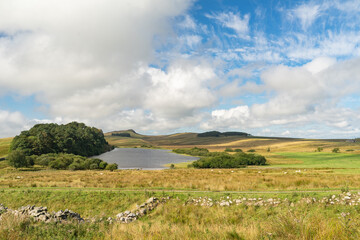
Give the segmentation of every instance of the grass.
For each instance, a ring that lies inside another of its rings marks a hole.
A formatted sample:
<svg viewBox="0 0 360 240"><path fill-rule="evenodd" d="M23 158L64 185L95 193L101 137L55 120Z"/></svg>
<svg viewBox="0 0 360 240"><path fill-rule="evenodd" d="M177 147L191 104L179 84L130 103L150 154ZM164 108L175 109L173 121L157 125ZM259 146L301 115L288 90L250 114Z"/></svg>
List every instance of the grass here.
<svg viewBox="0 0 360 240"><path fill-rule="evenodd" d="M244 150L255 149L256 153L265 155L270 165L262 167L250 167L243 169L187 169L188 162L175 164L175 169L149 171L145 170L91 171L58 171L52 170L30 171L8 167L6 161L0 161L0 202L11 208L27 205L47 206L50 212L67 208L79 213L84 217L113 217L119 212L133 208L150 196L172 196L172 200L158 208L149 215L131 224L114 224L110 225L106 222L85 223L81 224L71 223L63 225L34 222L30 220L3 216L0 225L0 239L360 239L360 206L354 206L310 204L302 204L292 207L288 204L283 204L278 207L233 206L227 207L205 207L185 204L186 200L193 197L207 196L216 199L228 196L265 197L276 197L292 201L307 196L319 198L351 189L355 191L360 189L360 151L359 143L348 143L342 140L319 140L272 138L241 138L237 137L197 138L195 134L187 133L162 136L146 136L130 132L131 138L118 137L105 135L109 142L120 147L132 147L144 145L150 145L163 148L204 147L212 151L222 151L228 148L240 148ZM0 157L7 155L11 139L0 139ZM337 146L342 152L335 154L330 151ZM323 152L313 152L319 147L323 148ZM342 217L341 213L346 213L346 217Z"/></svg>
<svg viewBox="0 0 360 240"><path fill-rule="evenodd" d="M75 188L136 189L159 189L170 190L174 189L187 190L216 191L280 191L287 190L340 189L344 187L348 187L352 189L360 189L360 169L347 173L342 172L338 173L332 169L302 169L298 173L299 169L269 168L250 168L246 169L186 169L152 170L120 170L112 172L108 171L58 171L54 170L32 171L22 172L8 169L1 172L0 179L0 188L30 187L34 186L44 188Z"/></svg>
<svg viewBox="0 0 360 240"><path fill-rule="evenodd" d="M5 204L8 208L16 209L22 206L30 205L43 206L47 206L49 212L70 209L81 214L83 216L89 218L93 216L99 216L97 217L108 216L115 217L116 214L125 210L134 208L136 204L140 204L146 200L147 196L142 192L123 192L101 191L86 191L79 189L75 190L67 189L59 189L53 190L51 189L39 191L36 187L32 189L12 189L0 191L0 195L1 203Z"/></svg>
<svg viewBox="0 0 360 240"><path fill-rule="evenodd" d="M297 162L289 164L286 162L277 165L275 163L272 167L300 168L360 168L360 154L340 153L315 152L308 153L299 152L290 152L286 153L275 153L288 159L295 159Z"/></svg>
<svg viewBox="0 0 360 240"><path fill-rule="evenodd" d="M0 239L251 239L358 239L360 235L360 217L359 219L360 208L347 205L338 205L328 206L318 203L307 204L299 203L294 207L284 203L276 207L266 206L257 206L233 205L229 207L209 207L184 204L189 198L196 197L185 193L177 193L167 203L162 205L145 217L130 224L123 224L115 223L110 225L105 221L87 222L79 224L74 222L62 225L53 223L47 224L32 221L25 218L15 218L10 215L3 215L0 226ZM42 206L46 205L52 209L58 210L65 206L71 206L71 210L78 212L83 216L97 214L98 219L102 216L107 217L129 208L133 204L140 202L149 196L145 193L117 193L104 191L100 193L89 191L59 191L55 190L43 191L9 190L0 192L0 197L5 205L15 207L24 204L38 203ZM286 196L291 203L304 196L321 197L315 194L311 195L294 194ZM227 197L225 193L213 193L212 197ZM88 212L88 208L96 207L97 211ZM102 213L102 209L110 209L108 213ZM87 203L94 199L93 205ZM66 198L66 204L61 203ZM82 206L84 201L86 206Z"/></svg>
<svg viewBox="0 0 360 240"><path fill-rule="evenodd" d="M0 158L5 157L8 155L9 147L10 149L10 144L12 140L12 138L2 138L4 139L0 139Z"/></svg>

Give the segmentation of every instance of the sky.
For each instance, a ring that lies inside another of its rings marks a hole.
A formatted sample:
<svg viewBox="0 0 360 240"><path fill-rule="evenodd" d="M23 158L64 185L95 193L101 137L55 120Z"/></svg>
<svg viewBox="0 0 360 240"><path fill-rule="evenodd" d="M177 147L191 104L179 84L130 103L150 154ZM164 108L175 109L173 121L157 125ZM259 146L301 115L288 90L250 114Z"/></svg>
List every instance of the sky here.
<svg viewBox="0 0 360 240"><path fill-rule="evenodd" d="M300 137L307 138L360 138L360 2L356 0L299 1L291 0L112 0L31 0L1 0L0 5L0 137L14 136L38 123L54 122L61 124L77 121L108 131L130 129L145 134L167 134L179 132L232 131L242 131L259 136Z"/></svg>

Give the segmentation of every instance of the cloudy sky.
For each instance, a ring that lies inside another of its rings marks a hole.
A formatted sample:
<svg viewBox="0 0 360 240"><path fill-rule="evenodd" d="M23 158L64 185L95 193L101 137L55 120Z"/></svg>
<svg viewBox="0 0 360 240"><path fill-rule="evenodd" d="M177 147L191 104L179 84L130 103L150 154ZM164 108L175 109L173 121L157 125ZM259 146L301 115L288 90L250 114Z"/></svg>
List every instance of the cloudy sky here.
<svg viewBox="0 0 360 240"><path fill-rule="evenodd" d="M297 1L265 0L120 0L1 0L0 5L0 137L13 136L37 123L46 122L66 123L72 121L80 121L107 131L133 128L140 133L151 134L160 134L190 131L201 132L210 130L231 131L244 131L254 135L320 138L352 138L360 136L360 2L356 0Z"/></svg>

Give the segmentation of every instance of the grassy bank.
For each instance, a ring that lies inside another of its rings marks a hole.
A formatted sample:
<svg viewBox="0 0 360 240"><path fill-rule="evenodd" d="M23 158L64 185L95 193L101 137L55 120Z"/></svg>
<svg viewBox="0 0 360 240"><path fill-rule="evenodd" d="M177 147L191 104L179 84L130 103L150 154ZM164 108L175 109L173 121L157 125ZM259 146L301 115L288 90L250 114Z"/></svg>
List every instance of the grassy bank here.
<svg viewBox="0 0 360 240"><path fill-rule="evenodd" d="M5 205L14 208L21 205L34 204L48 207L50 211L68 208L79 213L85 217L94 217L99 220L92 223L86 222L81 224L74 222L61 225L54 223L47 224L39 222L34 222L30 219L21 219L10 216L4 216L0 225L0 239L358 239L360 220L358 216L360 210L359 206L339 205L326 205L322 203L307 203L297 201L303 197L313 197L320 199L324 194L316 194L302 193L296 194L262 195L257 193L257 197L285 197L289 200L276 206L248 206L243 204L221 207L217 205L212 207L186 204L187 200L199 196L199 194L178 193L172 194L172 199L162 205L145 217L131 224L109 223L105 221L100 221L101 217L113 216L120 211L128 209L147 198L148 194L161 196L169 193L139 193L133 192L125 193L105 191L99 192L92 191L52 190L41 191L16 189L0 191L0 197ZM219 192L210 194L200 194L206 196L217 199L231 197L244 197L236 194L231 195ZM296 205L288 204L296 201Z"/></svg>

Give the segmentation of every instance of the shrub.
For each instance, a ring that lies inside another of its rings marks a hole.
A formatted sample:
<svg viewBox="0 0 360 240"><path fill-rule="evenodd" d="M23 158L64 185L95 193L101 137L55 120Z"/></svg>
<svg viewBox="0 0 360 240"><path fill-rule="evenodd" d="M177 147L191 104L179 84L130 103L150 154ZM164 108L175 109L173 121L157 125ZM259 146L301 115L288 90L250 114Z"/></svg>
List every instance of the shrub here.
<svg viewBox="0 0 360 240"><path fill-rule="evenodd" d="M251 154L247 154L242 152L240 152L233 155L227 154L229 153L224 153L212 154L212 156L202 158L192 163L191 167L192 166L195 168L241 168L246 166L247 165L265 165L266 163L266 158L260 155Z"/></svg>
<svg viewBox="0 0 360 240"><path fill-rule="evenodd" d="M27 161L26 156L23 151L19 150L15 150L15 151L10 152L7 159L8 159L9 165L10 165L16 168L25 167L29 166L29 162Z"/></svg>
<svg viewBox="0 0 360 240"><path fill-rule="evenodd" d="M340 149L339 148L335 148L331 151L334 153L339 153L340 151Z"/></svg>
<svg viewBox="0 0 360 240"><path fill-rule="evenodd" d="M185 154L193 156L208 156L209 154L209 150L205 148L201 148L196 147L189 149L188 148L178 149L173 149L172 151L179 154Z"/></svg>
<svg viewBox="0 0 360 240"><path fill-rule="evenodd" d="M99 168L101 169L105 169L108 164L107 162L102 161L101 163L100 161Z"/></svg>
<svg viewBox="0 0 360 240"><path fill-rule="evenodd" d="M115 163L111 164L108 164L105 169L108 170L113 171L117 169L118 169L118 165Z"/></svg>
<svg viewBox="0 0 360 240"><path fill-rule="evenodd" d="M228 152L233 152L235 151L231 148L227 148L223 151Z"/></svg>
<svg viewBox="0 0 360 240"><path fill-rule="evenodd" d="M246 152L256 152L256 150L255 149L251 149Z"/></svg>
<svg viewBox="0 0 360 240"><path fill-rule="evenodd" d="M317 150L314 151L321 152L323 151L323 148L322 147L318 147Z"/></svg>
<svg viewBox="0 0 360 240"><path fill-rule="evenodd" d="M57 169L82 170L89 169L105 169L107 165L108 164L100 159L94 158L88 158L81 156L70 154L66 154L62 153L60 154L44 154L40 156L31 156L33 157L36 164L44 166L49 166L50 168Z"/></svg>
<svg viewBox="0 0 360 240"><path fill-rule="evenodd" d="M95 169L99 169L99 167L96 163L92 163L89 168L89 169L94 170Z"/></svg>

